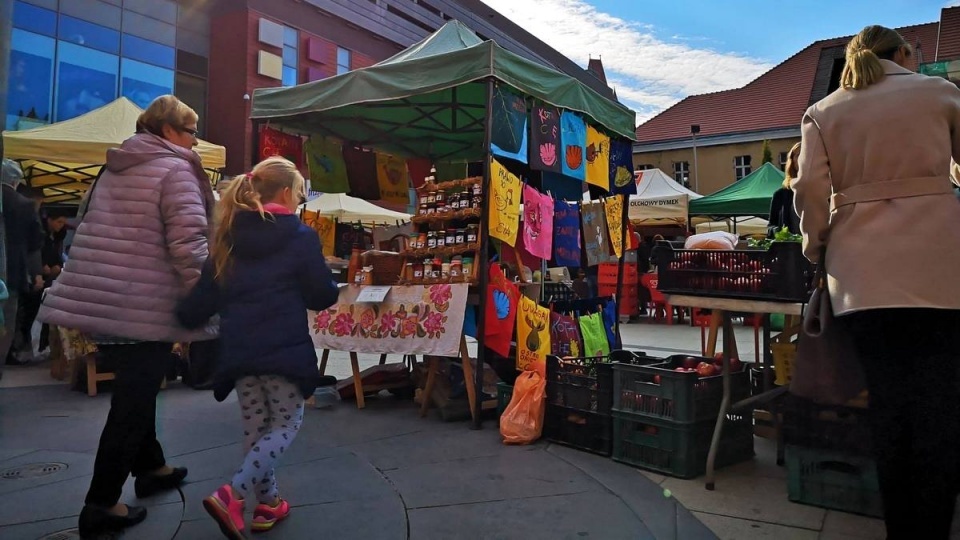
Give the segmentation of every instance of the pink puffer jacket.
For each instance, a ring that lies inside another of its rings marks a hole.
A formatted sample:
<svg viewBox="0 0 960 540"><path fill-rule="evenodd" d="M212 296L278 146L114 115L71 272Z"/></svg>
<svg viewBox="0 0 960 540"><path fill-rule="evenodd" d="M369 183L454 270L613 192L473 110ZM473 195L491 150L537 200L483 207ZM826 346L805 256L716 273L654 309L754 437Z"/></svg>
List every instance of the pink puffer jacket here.
<svg viewBox="0 0 960 540"><path fill-rule="evenodd" d="M176 322L174 312L176 304L197 282L208 253L208 238L214 202L212 189L197 154L151 134L139 133L124 142L120 148L108 150L106 170L97 182L86 213L73 241L63 272L46 293L38 318L44 322L89 333L148 341L174 342L210 339L215 336L214 330L187 331Z"/></svg>

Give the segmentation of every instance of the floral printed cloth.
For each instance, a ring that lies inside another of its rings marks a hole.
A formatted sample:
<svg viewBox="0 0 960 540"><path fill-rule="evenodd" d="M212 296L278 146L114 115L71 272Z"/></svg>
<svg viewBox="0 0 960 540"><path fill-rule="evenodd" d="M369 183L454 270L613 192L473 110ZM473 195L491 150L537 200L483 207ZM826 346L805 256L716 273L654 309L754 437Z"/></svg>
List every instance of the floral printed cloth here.
<svg viewBox="0 0 960 540"><path fill-rule="evenodd" d="M382 303L356 303L362 287L352 285L341 288L338 303L324 311L308 313L312 337L316 348L367 353L401 353L443 356L459 356L468 289L468 284L438 284L434 285L393 286Z"/></svg>

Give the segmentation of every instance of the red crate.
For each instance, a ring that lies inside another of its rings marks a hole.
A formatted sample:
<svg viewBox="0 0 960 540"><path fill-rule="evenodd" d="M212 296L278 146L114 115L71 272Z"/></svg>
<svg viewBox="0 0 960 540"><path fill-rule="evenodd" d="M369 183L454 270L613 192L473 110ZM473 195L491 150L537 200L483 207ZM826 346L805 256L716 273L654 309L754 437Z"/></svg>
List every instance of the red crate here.
<svg viewBox="0 0 960 540"><path fill-rule="evenodd" d="M603 263L599 265L598 274L598 284L616 284L618 275L619 263ZM636 263L624 263L624 276L623 283L626 284L630 283L635 284L639 281L638 271Z"/></svg>

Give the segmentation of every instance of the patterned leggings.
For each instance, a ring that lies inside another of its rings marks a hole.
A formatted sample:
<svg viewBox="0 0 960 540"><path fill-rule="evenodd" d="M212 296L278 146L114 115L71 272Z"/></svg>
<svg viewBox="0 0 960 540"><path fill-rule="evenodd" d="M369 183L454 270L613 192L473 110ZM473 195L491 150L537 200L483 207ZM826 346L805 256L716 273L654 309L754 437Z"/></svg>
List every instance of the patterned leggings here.
<svg viewBox="0 0 960 540"><path fill-rule="evenodd" d="M245 494L254 493L259 503L272 504L278 499L278 489L274 468L279 459L294 439L302 424L304 402L299 387L282 376L265 375L245 377L237 381L235 386L242 411L244 428L246 456L243 463L234 476L231 485L237 492Z"/></svg>

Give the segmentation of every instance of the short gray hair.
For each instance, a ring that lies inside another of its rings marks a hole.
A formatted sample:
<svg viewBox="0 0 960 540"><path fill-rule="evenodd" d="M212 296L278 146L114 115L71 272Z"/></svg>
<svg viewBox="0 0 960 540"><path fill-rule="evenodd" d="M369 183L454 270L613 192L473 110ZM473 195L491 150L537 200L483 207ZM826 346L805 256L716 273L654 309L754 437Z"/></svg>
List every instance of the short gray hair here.
<svg viewBox="0 0 960 540"><path fill-rule="evenodd" d="M9 185L15 188L24 182L24 176L20 165L15 161L8 159L3 159L0 168L0 183Z"/></svg>

